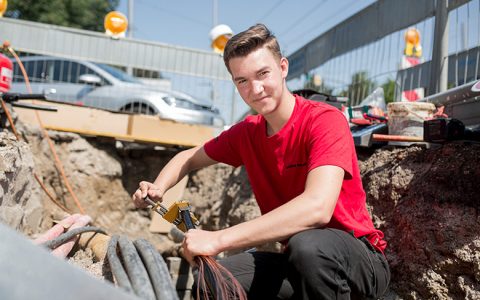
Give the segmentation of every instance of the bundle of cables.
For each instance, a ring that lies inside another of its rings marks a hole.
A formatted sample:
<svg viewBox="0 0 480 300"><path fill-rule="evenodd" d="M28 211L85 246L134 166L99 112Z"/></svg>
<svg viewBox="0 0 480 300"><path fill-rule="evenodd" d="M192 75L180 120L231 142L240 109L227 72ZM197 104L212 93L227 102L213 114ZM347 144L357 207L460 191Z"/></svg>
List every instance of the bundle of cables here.
<svg viewBox="0 0 480 300"><path fill-rule="evenodd" d="M197 299L219 299L224 300L235 299L246 300L247 298L244 290L240 284L230 272L216 261L215 259L209 256L195 256L195 262L198 269L197 292ZM190 213L188 210L180 210L180 214L187 230L196 228L192 221Z"/></svg>
<svg viewBox="0 0 480 300"><path fill-rule="evenodd" d="M113 235L110 241L107 250L107 256L111 271L117 285L127 291L135 294L143 299L162 300L177 300L179 299L175 288L173 284L166 264L162 257L152 244L143 239L138 239L133 242L124 236Z"/></svg>

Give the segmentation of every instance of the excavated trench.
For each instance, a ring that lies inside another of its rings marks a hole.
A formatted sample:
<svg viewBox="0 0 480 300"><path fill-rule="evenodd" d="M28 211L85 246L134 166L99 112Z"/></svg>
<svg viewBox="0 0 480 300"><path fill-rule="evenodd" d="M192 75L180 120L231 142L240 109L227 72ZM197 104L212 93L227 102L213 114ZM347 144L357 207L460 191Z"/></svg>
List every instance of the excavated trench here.
<svg viewBox="0 0 480 300"><path fill-rule="evenodd" d="M386 299L480 299L480 227L478 186L480 186L480 143L456 142L429 148L414 146L400 148L386 147L374 150L359 150L359 161L369 210L376 226L383 230L389 244L386 254L392 270L392 284ZM165 257L178 257L178 245L168 236L149 232L150 214L147 210L136 210L130 200L130 196L141 180L153 180L164 165L178 150L134 146L113 141L82 137L71 133L49 132L74 190L87 214L92 217L94 225L103 229L110 235L121 235L133 240L146 239ZM0 132L0 221L33 239L66 215L45 195L31 174L36 173L48 189L61 203L74 212L78 211L54 165L50 151L38 128L19 125L19 129L28 142L18 142L12 134L6 131ZM257 217L259 213L244 169L217 165L190 174L184 198L190 201L204 228L212 231ZM69 261L81 267L97 278L110 279L103 261L96 261L93 251L76 249L69 254ZM269 244L259 248L278 252L278 244Z"/></svg>

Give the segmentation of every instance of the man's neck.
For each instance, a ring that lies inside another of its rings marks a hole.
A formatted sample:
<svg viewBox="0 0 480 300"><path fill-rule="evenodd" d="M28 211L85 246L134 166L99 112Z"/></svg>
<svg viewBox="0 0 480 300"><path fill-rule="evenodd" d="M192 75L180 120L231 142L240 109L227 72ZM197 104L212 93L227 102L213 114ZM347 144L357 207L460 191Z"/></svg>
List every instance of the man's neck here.
<svg viewBox="0 0 480 300"><path fill-rule="evenodd" d="M267 135L270 136L275 134L287 123L293 112L295 105L295 98L287 89L283 96L279 106L275 111L268 115L263 115L267 123Z"/></svg>

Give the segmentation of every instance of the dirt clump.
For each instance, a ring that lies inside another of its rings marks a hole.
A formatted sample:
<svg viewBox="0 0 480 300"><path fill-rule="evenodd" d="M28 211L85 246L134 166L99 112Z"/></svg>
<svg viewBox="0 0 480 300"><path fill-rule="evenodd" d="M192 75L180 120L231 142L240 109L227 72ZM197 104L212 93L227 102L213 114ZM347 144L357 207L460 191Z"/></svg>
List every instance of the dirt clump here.
<svg viewBox="0 0 480 300"><path fill-rule="evenodd" d="M364 187L367 193L367 201L376 226L383 230L389 243L386 254L392 271L391 289L406 299L480 299L480 227L478 186L480 185L480 144L457 142L433 147L429 150L419 146L403 148L391 148L385 147L375 152L372 156L360 163Z"/></svg>

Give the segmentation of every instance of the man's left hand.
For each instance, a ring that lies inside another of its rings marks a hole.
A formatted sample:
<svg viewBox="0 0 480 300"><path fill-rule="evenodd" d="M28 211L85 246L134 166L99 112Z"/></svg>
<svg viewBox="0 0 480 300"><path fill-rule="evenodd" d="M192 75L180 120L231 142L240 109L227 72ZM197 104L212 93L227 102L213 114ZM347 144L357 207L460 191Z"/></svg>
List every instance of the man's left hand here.
<svg viewBox="0 0 480 300"><path fill-rule="evenodd" d="M194 258L196 256L213 256L217 255L221 250L219 236L220 236L219 231L208 231L197 229L190 229L185 235L182 247L183 249L183 255L186 260L191 264L193 264Z"/></svg>

